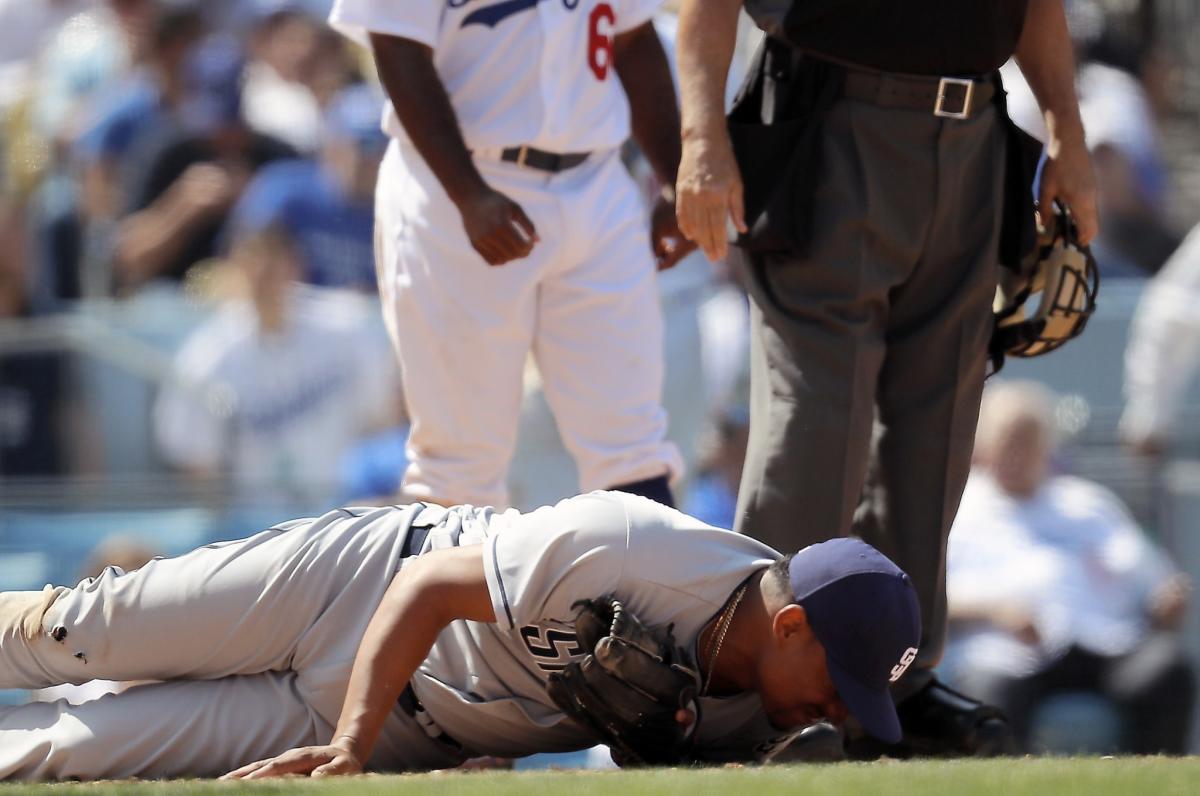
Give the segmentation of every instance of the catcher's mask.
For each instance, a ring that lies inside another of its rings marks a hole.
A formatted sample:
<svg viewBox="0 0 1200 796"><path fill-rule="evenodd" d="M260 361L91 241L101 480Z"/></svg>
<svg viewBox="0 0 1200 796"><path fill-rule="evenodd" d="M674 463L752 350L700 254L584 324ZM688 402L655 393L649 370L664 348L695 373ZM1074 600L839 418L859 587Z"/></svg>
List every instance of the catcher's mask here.
<svg viewBox="0 0 1200 796"><path fill-rule="evenodd" d="M1094 311L1099 284L1099 274L1095 259L1087 246L1079 242L1075 223L1071 215L1056 204L1052 225L1043 236L1033 263L1019 273L1006 269L1002 270L993 305L996 325L989 348L994 371L999 371L1005 356L1032 357L1049 353L1080 334Z"/></svg>

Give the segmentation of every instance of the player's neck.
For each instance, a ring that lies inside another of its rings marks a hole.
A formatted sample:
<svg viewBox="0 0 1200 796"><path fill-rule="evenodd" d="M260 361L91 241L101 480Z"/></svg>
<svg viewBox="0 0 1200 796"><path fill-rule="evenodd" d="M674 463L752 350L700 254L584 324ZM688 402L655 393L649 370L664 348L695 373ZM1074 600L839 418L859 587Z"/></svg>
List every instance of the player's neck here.
<svg viewBox="0 0 1200 796"><path fill-rule="evenodd" d="M718 657L713 663L713 670L707 694L711 696L727 696L754 689L757 668L755 664L760 639L763 633L769 632L768 614L760 586L763 573L758 573L750 580L745 594L733 615Z"/></svg>

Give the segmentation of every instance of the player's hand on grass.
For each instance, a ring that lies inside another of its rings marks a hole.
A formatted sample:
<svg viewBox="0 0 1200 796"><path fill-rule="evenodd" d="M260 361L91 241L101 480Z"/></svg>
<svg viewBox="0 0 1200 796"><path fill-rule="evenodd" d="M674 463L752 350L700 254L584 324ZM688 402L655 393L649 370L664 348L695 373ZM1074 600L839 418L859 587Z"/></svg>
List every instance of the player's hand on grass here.
<svg viewBox="0 0 1200 796"><path fill-rule="evenodd" d="M671 268L681 259L695 250L696 244L686 238L680 230L678 225L674 200L674 189L662 193L656 202L651 215L651 241L653 250L657 260L658 270L665 270Z"/></svg>
<svg viewBox="0 0 1200 796"><path fill-rule="evenodd" d="M730 218L738 231L745 233L747 229L744 219L742 179L727 135L723 132L684 139L676 189L676 206L678 226L683 235L703 249L710 260L715 261L724 258L727 252L726 217Z"/></svg>
<svg viewBox="0 0 1200 796"><path fill-rule="evenodd" d="M528 256L539 239L534 225L519 205L503 194L489 188L485 188L463 200L459 205L465 229L472 245L489 265L499 265Z"/></svg>
<svg viewBox="0 0 1200 796"><path fill-rule="evenodd" d="M290 775L296 775L316 777L350 775L362 773L362 764L350 750L337 745L295 748L275 757L251 763L225 775L221 779L256 779Z"/></svg>

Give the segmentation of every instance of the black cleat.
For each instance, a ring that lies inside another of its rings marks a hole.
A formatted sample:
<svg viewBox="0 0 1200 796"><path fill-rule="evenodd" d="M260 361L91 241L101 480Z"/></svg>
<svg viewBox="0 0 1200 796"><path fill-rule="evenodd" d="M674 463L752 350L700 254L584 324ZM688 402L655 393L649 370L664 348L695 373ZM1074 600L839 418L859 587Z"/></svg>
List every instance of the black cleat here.
<svg viewBox="0 0 1200 796"><path fill-rule="evenodd" d="M959 693L934 679L928 685L899 704L897 710L904 735L899 745L888 745L868 737L856 738L847 745L847 755L853 759L872 759L884 756L904 759L912 757L992 757L1016 754L1016 746L1007 719L999 710Z"/></svg>
<svg viewBox="0 0 1200 796"><path fill-rule="evenodd" d="M829 763L845 761L844 739L840 730L829 722L822 721L806 726L788 746L772 758L772 762L781 763Z"/></svg>

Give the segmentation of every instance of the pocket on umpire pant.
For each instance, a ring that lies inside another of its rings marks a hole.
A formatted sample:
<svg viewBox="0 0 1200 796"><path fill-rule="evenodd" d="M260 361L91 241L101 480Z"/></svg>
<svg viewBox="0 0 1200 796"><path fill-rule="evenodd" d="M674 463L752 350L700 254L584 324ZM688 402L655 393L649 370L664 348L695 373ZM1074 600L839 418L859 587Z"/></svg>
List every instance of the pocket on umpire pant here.
<svg viewBox="0 0 1200 796"><path fill-rule="evenodd" d="M728 121L730 137L743 182L743 201L748 232L738 235L734 243L750 251L759 252L797 251L803 247L807 238L811 202L807 182L812 179L812 119L802 118L768 124Z"/></svg>
<svg viewBox="0 0 1200 796"><path fill-rule="evenodd" d="M803 257L808 246L824 119L841 95L845 72L842 66L809 57L783 40L768 36L762 42L728 118L728 131L743 180L745 217L749 231L735 238L735 244L755 253L784 252Z"/></svg>

